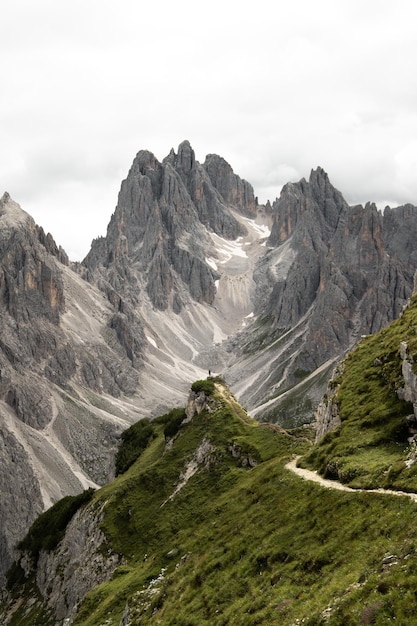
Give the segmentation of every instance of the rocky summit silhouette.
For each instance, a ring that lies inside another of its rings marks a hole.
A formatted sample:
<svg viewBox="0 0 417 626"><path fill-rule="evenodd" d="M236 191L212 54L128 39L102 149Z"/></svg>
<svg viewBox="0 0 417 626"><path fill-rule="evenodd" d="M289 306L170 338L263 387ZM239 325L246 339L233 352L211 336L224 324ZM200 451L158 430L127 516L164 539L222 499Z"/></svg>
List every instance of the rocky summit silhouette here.
<svg viewBox="0 0 417 626"><path fill-rule="evenodd" d="M411 294L417 261L417 208L411 205L379 212L374 205L349 207L321 167L312 171L309 179L287 184L276 201L260 206L251 185L237 176L225 159L212 154L200 165L188 140L160 162L151 152L142 150L136 156L122 187L105 236L95 239L83 263L72 263L64 252L6 192L0 202L0 313L2 328L0 340L0 482L3 502L0 511L0 579L10 565L14 547L37 514L65 495L106 483L114 474L114 457L121 431L140 418L156 416L175 406L184 406L191 381L206 377L208 372L222 373L237 397L253 417L287 426L310 422L335 363L362 335L375 332L397 317Z"/></svg>

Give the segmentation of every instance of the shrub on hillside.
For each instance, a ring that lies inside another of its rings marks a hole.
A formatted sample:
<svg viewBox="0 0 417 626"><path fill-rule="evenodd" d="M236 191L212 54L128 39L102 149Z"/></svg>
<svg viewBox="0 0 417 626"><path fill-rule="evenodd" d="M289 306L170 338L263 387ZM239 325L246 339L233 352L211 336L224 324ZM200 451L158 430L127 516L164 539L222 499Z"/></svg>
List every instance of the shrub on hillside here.
<svg viewBox="0 0 417 626"><path fill-rule="evenodd" d="M41 550L51 551L56 548L63 537L67 526L78 509L85 504L91 499L94 492L94 488L89 488L80 494L75 496L66 496L60 500L37 518L30 528L25 538L16 546L21 550L27 550L36 564L39 554Z"/></svg>
<svg viewBox="0 0 417 626"><path fill-rule="evenodd" d="M215 391L215 387L214 383L212 379L207 379L205 380L198 380L193 383L191 388L193 392L198 393L202 391L207 395L212 395Z"/></svg>
<svg viewBox="0 0 417 626"><path fill-rule="evenodd" d="M156 436L154 428L150 420L146 418L137 422L121 434L121 444L117 453L115 463L116 476L126 472L129 467L135 462L146 448L150 441Z"/></svg>
<svg viewBox="0 0 417 626"><path fill-rule="evenodd" d="M186 416L184 408L176 408L159 417L154 421L164 424L164 435L166 439L174 437L178 431L182 423Z"/></svg>

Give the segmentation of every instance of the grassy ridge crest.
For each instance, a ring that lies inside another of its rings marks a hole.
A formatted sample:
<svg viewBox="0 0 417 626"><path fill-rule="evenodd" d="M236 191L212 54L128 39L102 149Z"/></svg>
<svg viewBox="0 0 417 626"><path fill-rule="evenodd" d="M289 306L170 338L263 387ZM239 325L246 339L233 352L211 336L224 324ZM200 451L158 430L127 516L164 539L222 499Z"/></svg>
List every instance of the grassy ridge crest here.
<svg viewBox="0 0 417 626"><path fill-rule="evenodd" d="M123 562L108 581L91 590L81 604L73 624L81 626L119 626L125 613L131 625L200 626L275 624L290 626L296 623L332 626L366 624L414 624L417 581L417 534L414 530L417 505L405 498L377 494L337 492L300 479L284 467L292 455L307 454L312 447L303 432L287 432L267 424L259 424L249 419L225 386L216 381L205 410L178 428L172 439L164 435L165 420L155 421L153 435L139 457L114 481L95 493L89 506L104 513L101 526L107 540L106 549L123 557ZM10 626L55 623L45 608L41 622L32 618L41 605L31 606L29 595L10 621Z"/></svg>
<svg viewBox="0 0 417 626"><path fill-rule="evenodd" d="M344 361L342 372L331 383L338 390L332 400L337 405L341 421L340 427L326 435L301 462L303 466L316 469L325 477L339 480L353 487L370 488L389 488L417 493L417 464L412 462L416 447L410 431L407 418L413 414L413 404L399 398L397 391L404 385L400 352L400 344L406 341L412 362L417 363L417 297L414 296L400 318L375 335L363 338Z"/></svg>

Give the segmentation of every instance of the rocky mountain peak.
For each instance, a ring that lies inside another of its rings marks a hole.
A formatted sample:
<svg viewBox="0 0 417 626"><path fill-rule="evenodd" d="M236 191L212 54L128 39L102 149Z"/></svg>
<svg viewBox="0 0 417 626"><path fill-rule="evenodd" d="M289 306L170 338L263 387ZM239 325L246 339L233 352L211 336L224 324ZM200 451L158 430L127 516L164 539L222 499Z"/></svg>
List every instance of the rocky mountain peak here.
<svg viewBox="0 0 417 626"><path fill-rule="evenodd" d="M207 172L213 185L225 200L229 204L237 208L240 212L249 217L256 218L257 208L257 203L252 186L246 181L242 179L233 172L233 170L226 160L214 154L208 154L203 166Z"/></svg>
<svg viewBox="0 0 417 626"><path fill-rule="evenodd" d="M317 194L320 196L326 195L325 191L326 187L332 186L329 179L327 172L320 166L314 168L310 171L309 184L314 188L321 189L321 193Z"/></svg>
<svg viewBox="0 0 417 626"><path fill-rule="evenodd" d="M199 302L213 303L217 274L205 259L211 255L212 243L208 233L213 232L228 239L235 239L246 232L245 228L233 214L236 210L245 215L253 215L255 204L252 187L237 177L226 163L218 160L211 177L204 167L195 160L195 154L189 142L183 140L176 155L173 148L161 164L150 151L141 151L137 154L127 177L122 184L116 209L109 225L106 238L96 240L83 263L89 269L92 281L98 279L94 272L99 273L103 279L103 271L113 287L117 287L128 278L128 293L125 297L132 297L131 282L137 284L136 295L141 288L147 292L153 305L160 310L172 307L175 312L181 311L182 303L190 296ZM137 264L140 274L134 277L132 262Z"/></svg>
<svg viewBox="0 0 417 626"><path fill-rule="evenodd" d="M52 257L50 251L59 259L60 253L51 235L46 236L43 230L36 226L32 218L15 202L11 198L9 194L5 193L0 202L0 299L8 313L18 321L28 321L40 317L44 317L57 324L60 314L64 308L64 300L62 280L59 268ZM64 261L66 256L63 251L62 256Z"/></svg>
<svg viewBox="0 0 417 626"><path fill-rule="evenodd" d="M15 229L22 225L26 224L28 228L34 229L34 221L20 206L20 205L13 200L8 192L5 192L0 200L0 211L1 225L2 229Z"/></svg>
<svg viewBox="0 0 417 626"><path fill-rule="evenodd" d="M184 140L179 146L176 154L174 148L171 148L169 155L162 161L165 166L168 163L177 171L181 172L183 174L188 174L192 171L196 164L195 153L188 140Z"/></svg>
<svg viewBox="0 0 417 626"><path fill-rule="evenodd" d="M189 142L190 141L185 140L179 145L177 158L176 161L176 169L181 170L186 174L190 172L195 165L195 154Z"/></svg>
<svg viewBox="0 0 417 626"><path fill-rule="evenodd" d="M143 186L150 182L152 188L152 192L155 198L159 198L162 190L162 169L161 165L156 158L153 153L147 150L141 150L136 156L134 160L128 176L135 179L139 185ZM144 176L146 180L142 180Z"/></svg>
<svg viewBox="0 0 417 626"><path fill-rule="evenodd" d="M2 209L5 204L10 200L10 194L6 191L5 191L2 197L1 199L0 197L0 209Z"/></svg>
<svg viewBox="0 0 417 626"><path fill-rule="evenodd" d="M303 223L305 229L310 232L319 231L326 237L330 236L337 226L340 215L348 206L342 195L331 183L327 174L320 166L311 172L308 183L304 178L296 183L289 183L284 186L281 192L280 198L273 203L273 210L274 220L271 232L270 242L275 245L282 242L291 237L298 222Z"/></svg>
<svg viewBox="0 0 417 626"><path fill-rule="evenodd" d="M278 200L262 209L274 220L269 240L251 185L236 175L225 159L210 153L202 166L187 140L161 162L148 150L138 152L124 181L105 236L95 240L83 264L69 265L56 243L5 193L0 201L0 383L0 484L8 487L8 505L0 515L0 541L3 527L11 527L17 517L27 523L33 514L28 492L35 494L37 510L50 505L60 494L77 492L83 486L104 481L109 475L118 432L130 421L164 412L167 406L180 405L190 381L210 369L223 374L252 416L291 426L311 419L313 405L319 400L329 367L362 335L378 330L399 314L410 293L417 264L417 208L410 205L380 213L374 205L349 207L321 167L311 171L310 177L285 186ZM24 484L25 472L17 475L11 492L7 477L14 467L10 454L24 463L30 489ZM17 536L9 534L0 564L0 579ZM49 467L58 478L51 482Z"/></svg>

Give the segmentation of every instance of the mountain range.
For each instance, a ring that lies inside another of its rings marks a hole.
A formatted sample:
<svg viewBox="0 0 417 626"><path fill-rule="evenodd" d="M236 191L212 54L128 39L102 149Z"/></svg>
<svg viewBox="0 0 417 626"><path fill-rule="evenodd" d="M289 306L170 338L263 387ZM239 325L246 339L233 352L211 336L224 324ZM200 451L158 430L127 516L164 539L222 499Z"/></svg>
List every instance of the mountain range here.
<svg viewBox="0 0 417 626"><path fill-rule="evenodd" d="M38 514L60 499L107 483L115 474L115 456L123 430L138 420L155 417L185 404L191 381L220 373L247 412L259 421L291 429L312 421L335 365L363 336L379 331L399 316L411 297L417 260L417 207L407 205L379 212L374 204L350 207L320 167L311 172L309 179L285 185L278 200L260 206L249 183L239 178L225 160L210 154L201 165L187 140L160 163L150 151L139 151L121 187L116 208L110 219L106 236L95 239L83 263L72 263L64 251L6 192L0 201L0 292L2 333L0 339L0 480L2 499L0 514L1 582L13 560L14 549Z"/></svg>
<svg viewBox="0 0 417 626"><path fill-rule="evenodd" d="M417 297L398 324L366 339L350 354L330 384L333 406L338 406L341 422L329 428L316 444L311 443L315 428L306 426L287 431L273 424L254 421L239 404L219 376L193 382L185 408L177 408L152 420L140 420L123 433L116 461L118 477L100 490L89 489L77 496L66 496L37 519L17 548L16 559L7 575L6 592L0 605L0 621L11 626L55 626L59 625L107 626L231 624L329 625L416 624L415 597L417 562L415 519L417 502L416 429L409 412L416 398L416 374L394 379L386 374L409 362L411 353L415 354L415 324L417 320ZM390 358L398 337L402 337L402 350ZM305 467L319 467L325 478ZM365 399L375 412L362 408ZM362 388L358 388L358 374L362 371Z"/></svg>

